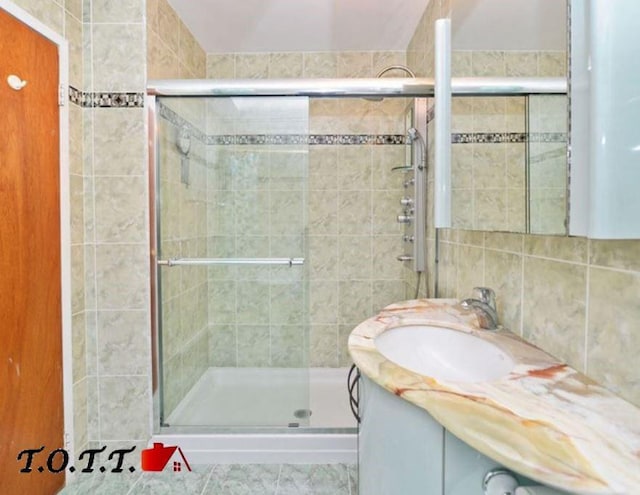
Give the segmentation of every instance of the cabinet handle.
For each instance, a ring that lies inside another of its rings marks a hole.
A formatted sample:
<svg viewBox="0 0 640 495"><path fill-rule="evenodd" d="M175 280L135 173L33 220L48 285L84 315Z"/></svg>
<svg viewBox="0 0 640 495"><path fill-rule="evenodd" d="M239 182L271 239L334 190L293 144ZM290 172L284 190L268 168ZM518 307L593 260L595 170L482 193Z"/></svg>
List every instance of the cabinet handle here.
<svg viewBox="0 0 640 495"><path fill-rule="evenodd" d="M351 411L358 424L361 422L359 414L359 381L361 376L359 370L355 364L353 364L350 369L348 374L347 381L349 397L349 400Z"/></svg>

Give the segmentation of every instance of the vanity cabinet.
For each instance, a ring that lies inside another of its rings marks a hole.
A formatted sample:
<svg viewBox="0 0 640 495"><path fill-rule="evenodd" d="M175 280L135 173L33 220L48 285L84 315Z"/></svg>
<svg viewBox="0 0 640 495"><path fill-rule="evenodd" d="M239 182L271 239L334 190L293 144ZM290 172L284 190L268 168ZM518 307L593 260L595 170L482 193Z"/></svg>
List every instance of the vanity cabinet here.
<svg viewBox="0 0 640 495"><path fill-rule="evenodd" d="M482 481L487 471L501 466L494 461L468 446L447 431L423 409L416 406L382 388L363 375L360 382L359 413L361 420L358 437L359 495L387 495L396 493L406 495L483 495Z"/></svg>

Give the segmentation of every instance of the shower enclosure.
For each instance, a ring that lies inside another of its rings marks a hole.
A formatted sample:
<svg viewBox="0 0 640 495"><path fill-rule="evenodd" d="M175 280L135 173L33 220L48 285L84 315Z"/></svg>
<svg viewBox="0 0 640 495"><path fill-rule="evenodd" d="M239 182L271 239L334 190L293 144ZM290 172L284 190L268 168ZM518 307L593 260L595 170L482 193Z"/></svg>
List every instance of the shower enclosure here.
<svg viewBox="0 0 640 495"><path fill-rule="evenodd" d="M408 202L409 189L418 181L433 183L427 120L432 122L433 80L422 78L238 81L154 81L149 89L152 285L154 368L154 440L181 446L192 462L356 462L356 421L351 411L346 382L350 363L346 342L353 327L388 304L416 296L416 271L425 270L424 263L407 262L421 254L410 250L411 236L427 237L426 272L435 263L435 231L425 227L434 205L423 191L410 199L427 206L421 210ZM465 85L465 94L492 94L491 85ZM421 225L416 234L406 231L407 218Z"/></svg>
<svg viewBox="0 0 640 495"><path fill-rule="evenodd" d="M341 91L337 95L326 80L321 92L280 87L271 95L260 91L260 80L242 94L219 82L214 96L193 88L193 82L177 81L150 93L150 112L152 224L152 262L154 305L154 362L155 440L180 445L194 462L317 462L355 462L357 422L350 409L346 380L350 362L345 343L352 328L388 304L407 297L413 271L395 258L403 252L403 225L396 221L406 175L392 169L406 165L413 142L405 137L413 122L405 120L413 98L364 99L355 88L353 97ZM375 79L375 89L362 86L363 97L378 91L381 80Z"/></svg>

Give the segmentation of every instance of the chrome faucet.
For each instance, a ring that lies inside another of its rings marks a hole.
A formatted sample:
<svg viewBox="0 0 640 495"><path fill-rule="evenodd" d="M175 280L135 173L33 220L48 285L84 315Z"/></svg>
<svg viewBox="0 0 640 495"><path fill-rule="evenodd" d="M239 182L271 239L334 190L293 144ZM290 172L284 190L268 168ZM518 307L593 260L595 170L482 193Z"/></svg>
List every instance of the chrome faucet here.
<svg viewBox="0 0 640 495"><path fill-rule="evenodd" d="M474 310L480 321L480 326L485 329L494 330L498 328L498 317L495 299L495 293L491 288L483 287L475 287L472 294L473 298L468 298L461 301L461 304L464 308Z"/></svg>

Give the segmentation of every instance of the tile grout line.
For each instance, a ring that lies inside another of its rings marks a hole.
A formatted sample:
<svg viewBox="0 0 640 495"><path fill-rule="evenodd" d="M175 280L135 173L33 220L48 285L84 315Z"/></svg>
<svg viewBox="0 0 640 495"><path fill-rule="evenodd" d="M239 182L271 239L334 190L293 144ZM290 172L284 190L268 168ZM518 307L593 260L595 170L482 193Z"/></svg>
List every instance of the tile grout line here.
<svg viewBox="0 0 640 495"><path fill-rule="evenodd" d="M213 466L212 464L209 470L209 474L207 475L205 483L204 483L202 491L201 490L200 495L205 495L210 482L216 467L215 463Z"/></svg>
<svg viewBox="0 0 640 495"><path fill-rule="evenodd" d="M524 338L524 312L525 290L525 258L524 253L521 256L520 265L521 263L521 276L520 301L520 336ZM524 245L525 243L524 236L522 236L521 243L521 249L524 250Z"/></svg>
<svg viewBox="0 0 640 495"><path fill-rule="evenodd" d="M272 495L278 495L278 494L280 487L280 483L282 472L283 466L284 465L280 464L278 470L278 476L276 480L276 484L274 494Z"/></svg>
<svg viewBox="0 0 640 495"><path fill-rule="evenodd" d="M93 293L94 301L91 302L94 309L93 323L95 352L95 367L94 371L96 379L96 384L97 422L97 431L98 441L102 441L101 400L100 387L102 375L100 371L99 348L100 348L98 338L99 331L98 314L100 308L98 304L97 247L97 232L95 163L96 157L95 113L93 108L89 108L91 124L91 178L92 196L91 200L92 204L92 236L91 243L93 254ZM90 47L89 60L91 64L91 90L95 85L94 56L94 47L95 35L93 21L93 4L90 13Z"/></svg>
<svg viewBox="0 0 640 495"><path fill-rule="evenodd" d="M588 356L589 334L589 324L590 304L591 272L592 268L590 263L591 259L591 241L587 240L587 258L588 266L587 264L585 283L586 284L585 291L585 315L584 340L583 373L588 374Z"/></svg>
<svg viewBox="0 0 640 495"><path fill-rule="evenodd" d="M138 477L134 483L131 486L127 492L127 495L134 495L134 489L142 479L142 472L140 472L139 474L138 472Z"/></svg>

